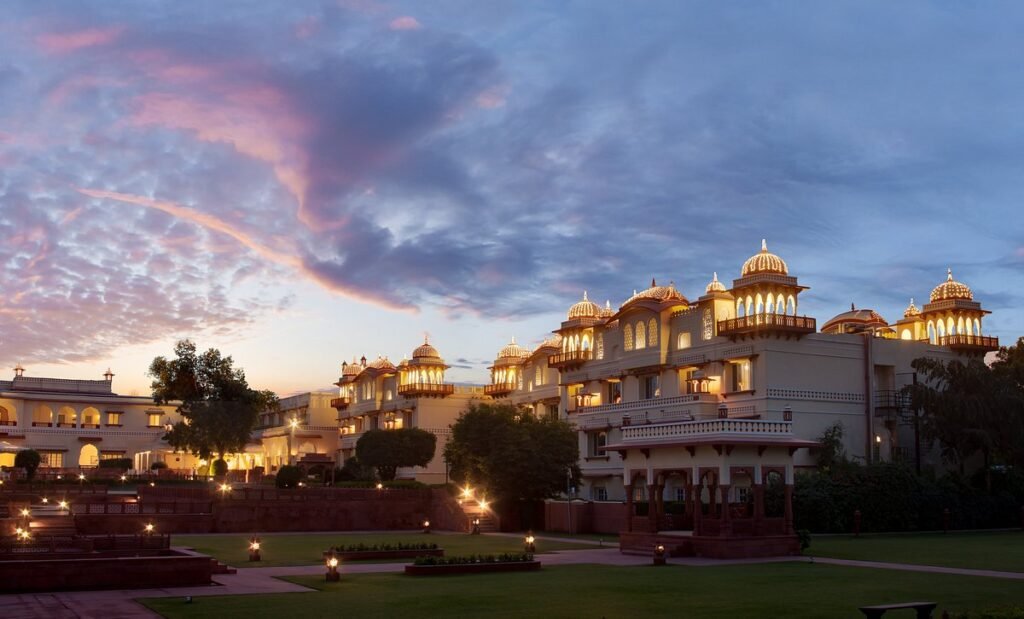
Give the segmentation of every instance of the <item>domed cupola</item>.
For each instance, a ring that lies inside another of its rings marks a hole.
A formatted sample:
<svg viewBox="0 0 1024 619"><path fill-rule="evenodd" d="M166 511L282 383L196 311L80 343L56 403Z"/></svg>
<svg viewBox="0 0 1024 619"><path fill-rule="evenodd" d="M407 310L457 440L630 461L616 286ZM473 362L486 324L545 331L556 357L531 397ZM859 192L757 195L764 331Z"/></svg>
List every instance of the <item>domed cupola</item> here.
<svg viewBox="0 0 1024 619"><path fill-rule="evenodd" d="M717 293L723 293L727 291L725 285L721 282L719 280L717 276L717 272L713 272L713 279L708 284L705 289L706 294Z"/></svg>
<svg viewBox="0 0 1024 619"><path fill-rule="evenodd" d="M524 358L529 356L529 351L516 343L514 336L510 342L499 351L498 360L515 360L516 362L520 361Z"/></svg>
<svg viewBox="0 0 1024 619"><path fill-rule="evenodd" d="M973 294L970 288L966 285L953 279L952 273L951 269L947 269L947 279L934 288L930 295L930 301L934 302L953 299L973 300Z"/></svg>
<svg viewBox="0 0 1024 619"><path fill-rule="evenodd" d="M600 317L601 313L601 308L595 303L589 300L586 290L584 291L582 300L574 304L569 310L567 316L568 320L572 320L582 318L593 318Z"/></svg>
<svg viewBox="0 0 1024 619"><path fill-rule="evenodd" d="M743 264L741 272L741 277L745 277L751 275L761 273L770 273L782 275L788 275L788 267L784 260L774 254L769 252L767 248L766 239L762 239L762 244L760 252L751 257Z"/></svg>
<svg viewBox="0 0 1024 619"><path fill-rule="evenodd" d="M495 397L501 397L507 395L521 386L523 378L521 365L530 357L530 351L518 345L513 337L510 342L500 350L497 358L491 368L491 384L485 386L484 390L485 394Z"/></svg>
<svg viewBox="0 0 1024 619"><path fill-rule="evenodd" d="M365 370L371 370L376 372L379 374L395 372L396 368L388 359L387 357L378 356L378 358L368 364Z"/></svg>
<svg viewBox="0 0 1024 619"><path fill-rule="evenodd" d="M430 345L428 337L424 336L424 343L415 349L412 354L412 359L435 359L440 360L440 355L436 348Z"/></svg>
<svg viewBox="0 0 1024 619"><path fill-rule="evenodd" d="M605 319L610 318L614 316L615 312L610 304L610 300L606 300L606 304L604 308L602 308L601 312L600 317Z"/></svg>
<svg viewBox="0 0 1024 619"><path fill-rule="evenodd" d="M887 322L882 316L873 310L863 308L858 309L851 303L851 309L836 316L825 323L821 329L822 333L836 334L851 333L885 333L891 331Z"/></svg>
<svg viewBox="0 0 1024 619"><path fill-rule="evenodd" d="M920 311L915 304L913 298L911 298L910 303L906 309L903 314L904 318L913 318L921 315Z"/></svg>
<svg viewBox="0 0 1024 619"><path fill-rule="evenodd" d="M979 354L998 349L998 338L982 336L982 318L988 313L973 297L973 292L967 285L953 279L952 270L947 268L947 279L932 290L929 303L924 306L920 315L925 336L931 343L949 347L959 352L970 354Z"/></svg>

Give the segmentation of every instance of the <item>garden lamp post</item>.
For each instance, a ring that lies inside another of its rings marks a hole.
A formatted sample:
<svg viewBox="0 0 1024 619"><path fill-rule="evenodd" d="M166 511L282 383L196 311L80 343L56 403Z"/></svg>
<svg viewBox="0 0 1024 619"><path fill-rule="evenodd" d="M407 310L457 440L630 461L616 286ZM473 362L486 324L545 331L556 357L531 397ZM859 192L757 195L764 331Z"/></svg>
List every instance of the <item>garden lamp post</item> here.
<svg viewBox="0 0 1024 619"><path fill-rule="evenodd" d="M254 535L249 541L249 562L257 562L261 561L261 542L259 537Z"/></svg>
<svg viewBox="0 0 1024 619"><path fill-rule="evenodd" d="M428 518L423 521L423 532L424 534L428 534L432 531L431 530L430 528L431 524Z"/></svg>
<svg viewBox="0 0 1024 619"><path fill-rule="evenodd" d="M289 422L290 430L288 436L288 461L289 465L294 465L293 454L292 449L294 438L295 431L299 424L299 420L293 417Z"/></svg>
<svg viewBox="0 0 1024 619"><path fill-rule="evenodd" d="M536 551L535 541L535 537L532 532L533 531L528 531L524 539L525 547L525 552L533 555Z"/></svg>
<svg viewBox="0 0 1024 619"><path fill-rule="evenodd" d="M325 578L327 582L336 582L340 581L340 575L338 571L339 559L338 559L336 550L332 547L327 553L326 563L327 571Z"/></svg>
<svg viewBox="0 0 1024 619"><path fill-rule="evenodd" d="M665 547L661 544L657 544L654 549L654 555L653 564L656 566L662 566L666 565L665 551Z"/></svg>
<svg viewBox="0 0 1024 619"><path fill-rule="evenodd" d="M472 524L471 535L480 535L480 520L478 516L472 520Z"/></svg>

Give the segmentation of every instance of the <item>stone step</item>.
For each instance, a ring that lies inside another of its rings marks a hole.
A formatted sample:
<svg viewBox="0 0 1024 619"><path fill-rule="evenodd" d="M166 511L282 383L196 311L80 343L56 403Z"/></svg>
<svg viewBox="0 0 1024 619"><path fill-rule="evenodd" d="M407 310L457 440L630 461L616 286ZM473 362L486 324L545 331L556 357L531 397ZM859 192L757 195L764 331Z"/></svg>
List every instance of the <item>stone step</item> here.
<svg viewBox="0 0 1024 619"><path fill-rule="evenodd" d="M211 563L212 567L211 572L213 574L236 574L237 570L226 565L222 563L215 559L211 558Z"/></svg>

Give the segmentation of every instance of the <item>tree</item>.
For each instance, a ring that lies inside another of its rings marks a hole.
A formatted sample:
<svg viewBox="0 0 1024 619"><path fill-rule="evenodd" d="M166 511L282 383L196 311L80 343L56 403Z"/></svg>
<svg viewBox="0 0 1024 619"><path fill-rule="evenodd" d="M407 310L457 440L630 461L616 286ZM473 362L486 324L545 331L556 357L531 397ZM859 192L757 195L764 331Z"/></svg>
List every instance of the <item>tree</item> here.
<svg viewBox="0 0 1024 619"><path fill-rule="evenodd" d="M484 487L489 495L501 500L535 501L555 497L566 491L567 480L577 483L580 473L577 463L579 456L577 434L566 422L549 418L538 419L514 405L482 403L469 406L452 427L452 436L445 449L445 456L450 468L450 475L456 482Z"/></svg>
<svg viewBox="0 0 1024 619"><path fill-rule="evenodd" d="M292 465L284 465L279 468L275 477L275 486L278 488L295 488L302 479L302 472L299 467Z"/></svg>
<svg viewBox="0 0 1024 619"><path fill-rule="evenodd" d="M826 429L818 440L820 447L817 454L817 466L820 471L828 473L838 465L846 462L846 456L843 444L843 440L844 430L841 422L837 422Z"/></svg>
<svg viewBox="0 0 1024 619"><path fill-rule="evenodd" d="M194 342L183 340L176 343L174 359L155 357L148 372L154 379L151 385L155 402L159 404L178 402L177 410L184 418L171 428L165 438L174 448L185 450L207 459L215 455L222 460L226 454L243 450L258 422L259 412L277 408L278 399L271 391L258 391L250 388L242 370L234 368L232 356L223 357L218 350L212 348L199 355Z"/></svg>
<svg viewBox="0 0 1024 619"><path fill-rule="evenodd" d="M32 480L41 462L41 456L37 451L30 449L17 451L14 461L14 467L25 468L27 480Z"/></svg>
<svg viewBox="0 0 1024 619"><path fill-rule="evenodd" d="M380 479L384 481L394 481L398 467L425 466L433 459L436 448L436 437L433 433L417 428L403 428L394 430L371 430L364 433L356 443L356 457L359 463L376 468Z"/></svg>

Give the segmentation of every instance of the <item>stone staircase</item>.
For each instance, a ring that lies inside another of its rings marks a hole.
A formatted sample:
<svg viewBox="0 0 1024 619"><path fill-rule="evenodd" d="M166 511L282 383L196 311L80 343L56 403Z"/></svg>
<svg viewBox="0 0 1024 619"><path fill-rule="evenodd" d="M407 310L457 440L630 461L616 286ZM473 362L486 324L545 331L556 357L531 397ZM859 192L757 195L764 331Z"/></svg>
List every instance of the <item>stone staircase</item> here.
<svg viewBox="0 0 1024 619"><path fill-rule="evenodd" d="M474 502L467 501L461 506L472 528L473 519L479 519L479 528L481 533L489 533L498 532L500 529L498 521L494 516L492 512L488 510L483 510Z"/></svg>
<svg viewBox="0 0 1024 619"><path fill-rule="evenodd" d="M34 537L74 537L77 533L74 517L69 515L53 514L39 514L33 513L30 524L30 529Z"/></svg>
<svg viewBox="0 0 1024 619"><path fill-rule="evenodd" d="M229 575L238 573L236 569L229 566L218 561L217 559L211 558L211 574L225 574Z"/></svg>

